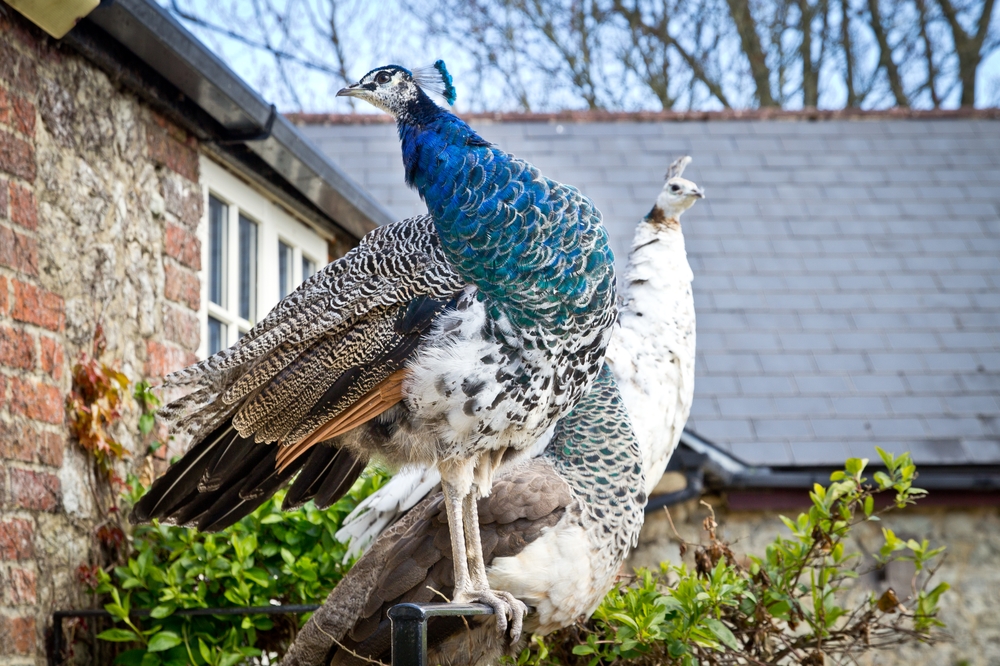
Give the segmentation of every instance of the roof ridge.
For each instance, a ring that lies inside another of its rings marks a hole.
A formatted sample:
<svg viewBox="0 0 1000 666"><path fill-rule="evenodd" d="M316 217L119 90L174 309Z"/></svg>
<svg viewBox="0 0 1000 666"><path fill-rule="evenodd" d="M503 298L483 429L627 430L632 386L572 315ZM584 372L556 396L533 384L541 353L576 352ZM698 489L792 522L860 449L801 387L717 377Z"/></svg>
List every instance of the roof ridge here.
<svg viewBox="0 0 1000 666"><path fill-rule="evenodd" d="M975 109L971 108L918 110L905 108L895 108L880 110L806 108L801 110L761 109L709 111L651 111L629 112L595 111L564 111L549 113L517 112L484 112L459 114L463 119L499 122L674 122L697 121L772 120L803 121L840 120L891 120L966 119L1000 120L1000 108ZM393 119L388 114L366 113L287 113L285 118L298 125L360 125L392 123Z"/></svg>

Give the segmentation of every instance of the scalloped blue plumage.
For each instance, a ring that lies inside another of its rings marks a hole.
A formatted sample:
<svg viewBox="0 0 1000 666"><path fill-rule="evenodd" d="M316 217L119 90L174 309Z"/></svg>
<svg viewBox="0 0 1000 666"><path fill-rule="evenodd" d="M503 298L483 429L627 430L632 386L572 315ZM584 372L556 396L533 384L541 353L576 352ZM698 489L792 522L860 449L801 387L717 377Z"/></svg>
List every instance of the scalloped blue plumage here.
<svg viewBox="0 0 1000 666"><path fill-rule="evenodd" d="M526 328L541 326L557 334L591 321L596 313L615 308L614 259L599 210L575 188L544 177L536 168L485 141L463 121L427 100L413 115L400 117L398 125L407 182L418 190L435 221L447 255L461 275L479 287L483 295L502 305L502 309L515 325Z"/></svg>

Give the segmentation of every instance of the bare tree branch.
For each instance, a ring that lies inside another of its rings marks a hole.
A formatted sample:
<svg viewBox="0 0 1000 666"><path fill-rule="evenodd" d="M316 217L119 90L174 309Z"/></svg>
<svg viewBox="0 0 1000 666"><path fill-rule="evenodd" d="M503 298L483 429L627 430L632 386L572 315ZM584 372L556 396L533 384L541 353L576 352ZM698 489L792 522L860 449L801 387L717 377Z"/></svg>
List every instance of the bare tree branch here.
<svg viewBox="0 0 1000 666"><path fill-rule="evenodd" d="M772 107L777 105L771 94L770 81L771 73L766 61L766 57L756 30L756 24L751 14L748 0L727 0L730 10L730 14L740 38L743 52L749 63L756 88L756 96L760 107Z"/></svg>
<svg viewBox="0 0 1000 666"><path fill-rule="evenodd" d="M938 0L947 21L950 26L959 63L959 78L962 82L961 107L973 107L975 103L976 74L983 55L983 46L990 28L994 0L985 0L976 31L974 36L967 33L959 20L958 13L950 0Z"/></svg>
<svg viewBox="0 0 1000 666"><path fill-rule="evenodd" d="M909 102L903 90L902 81L897 66L892 57L892 49L889 45L887 34L880 15L879 0L868 0L868 4L870 16L870 24L875 35L879 49L879 66L885 69L887 78L897 106L902 107L909 107Z"/></svg>

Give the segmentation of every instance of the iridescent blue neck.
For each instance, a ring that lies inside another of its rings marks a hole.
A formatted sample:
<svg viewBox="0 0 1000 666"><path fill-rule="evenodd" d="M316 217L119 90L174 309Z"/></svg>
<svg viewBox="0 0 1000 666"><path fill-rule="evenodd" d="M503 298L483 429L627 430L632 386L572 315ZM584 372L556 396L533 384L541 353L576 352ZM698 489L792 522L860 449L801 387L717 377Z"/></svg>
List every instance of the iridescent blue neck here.
<svg viewBox="0 0 1000 666"><path fill-rule="evenodd" d="M598 211L573 188L545 179L534 167L489 144L459 118L436 106L397 117L407 183L416 189L426 203L449 260L461 276L478 287L482 295L491 299L515 325L526 328L540 325L554 331L585 324L595 313L614 307L613 260Z"/></svg>

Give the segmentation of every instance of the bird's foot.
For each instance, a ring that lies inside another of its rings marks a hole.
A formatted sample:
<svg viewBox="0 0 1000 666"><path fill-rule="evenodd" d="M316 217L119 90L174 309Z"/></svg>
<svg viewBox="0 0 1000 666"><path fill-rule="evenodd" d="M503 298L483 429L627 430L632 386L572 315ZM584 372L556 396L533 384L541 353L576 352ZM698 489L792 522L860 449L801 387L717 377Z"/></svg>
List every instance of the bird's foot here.
<svg viewBox="0 0 1000 666"><path fill-rule="evenodd" d="M489 589L473 590L454 600L461 603L479 603L489 606L493 609L498 632L502 635L506 633L509 621L511 644L516 643L519 639L522 631L524 618L527 613L527 606L509 592Z"/></svg>

